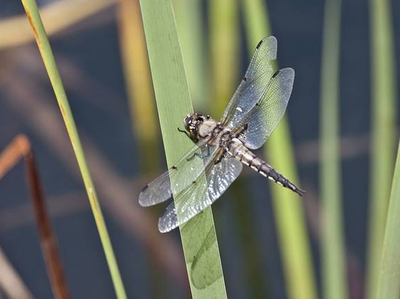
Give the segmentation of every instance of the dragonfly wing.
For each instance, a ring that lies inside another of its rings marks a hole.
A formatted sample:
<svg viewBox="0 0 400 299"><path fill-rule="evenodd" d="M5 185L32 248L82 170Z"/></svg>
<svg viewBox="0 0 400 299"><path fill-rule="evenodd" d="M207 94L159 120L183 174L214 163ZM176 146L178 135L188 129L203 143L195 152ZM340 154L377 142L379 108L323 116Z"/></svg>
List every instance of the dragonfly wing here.
<svg viewBox="0 0 400 299"><path fill-rule="evenodd" d="M216 148L204 143L196 145L192 148L171 168L156 179L144 187L139 196L139 204L145 207L154 205L165 201L171 198L172 194L179 194L189 186L193 180L196 180L204 170L209 163L213 161L216 153ZM202 165L198 160L200 156L195 156L196 154L202 156ZM174 185L171 185L171 180Z"/></svg>
<svg viewBox="0 0 400 299"><path fill-rule="evenodd" d="M273 73L271 61L276 59L277 49L277 41L274 36L263 38L257 46L254 54L247 70L245 76L227 106L223 114L221 121L223 125L232 130L236 128L241 121L259 100L263 93Z"/></svg>
<svg viewBox="0 0 400 299"><path fill-rule="evenodd" d="M158 228L161 233L167 232L186 222L209 206L218 199L239 175L242 169L242 163L233 158L223 158L219 164L209 164L204 173L183 192L177 195L172 203L167 208L163 216L159 218ZM177 215L179 212L179 220Z"/></svg>
<svg viewBox="0 0 400 299"><path fill-rule="evenodd" d="M260 100L248 114L242 125L247 122L247 129L238 138L250 149L256 149L262 146L272 133L279 123L283 116L287 107L288 103L293 87L295 73L293 69L289 68L285 68L278 71L273 75L265 91Z"/></svg>

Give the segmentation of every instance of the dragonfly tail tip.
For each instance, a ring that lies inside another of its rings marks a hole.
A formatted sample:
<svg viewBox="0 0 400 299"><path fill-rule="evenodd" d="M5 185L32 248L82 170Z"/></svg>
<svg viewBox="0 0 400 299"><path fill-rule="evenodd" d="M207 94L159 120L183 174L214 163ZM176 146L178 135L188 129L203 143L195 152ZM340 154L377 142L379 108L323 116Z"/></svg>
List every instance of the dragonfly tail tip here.
<svg viewBox="0 0 400 299"><path fill-rule="evenodd" d="M303 197L306 192L307 191L297 188L295 191L296 193L302 197Z"/></svg>

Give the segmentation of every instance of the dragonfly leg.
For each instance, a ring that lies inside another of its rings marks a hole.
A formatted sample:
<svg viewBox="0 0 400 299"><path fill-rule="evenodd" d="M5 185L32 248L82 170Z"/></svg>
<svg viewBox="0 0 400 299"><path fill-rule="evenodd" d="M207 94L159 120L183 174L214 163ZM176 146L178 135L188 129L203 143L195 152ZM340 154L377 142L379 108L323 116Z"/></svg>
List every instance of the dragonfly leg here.
<svg viewBox="0 0 400 299"><path fill-rule="evenodd" d="M234 132L233 131L233 135L237 137L237 136L244 135L244 133L247 129L248 128L248 124L246 124L240 127Z"/></svg>
<svg viewBox="0 0 400 299"><path fill-rule="evenodd" d="M177 130L182 133L184 133L187 137L191 139L190 134L185 130L183 130L178 127Z"/></svg>
<svg viewBox="0 0 400 299"><path fill-rule="evenodd" d="M207 153L205 154L194 153L191 157L187 158L187 161L191 161L194 157L197 157L203 160L204 158L209 157L211 153L210 150L210 148L211 147L207 146Z"/></svg>
<svg viewBox="0 0 400 299"><path fill-rule="evenodd" d="M223 151L221 151L216 157L214 161L214 165L215 165L221 162L222 158L225 156L225 152Z"/></svg>

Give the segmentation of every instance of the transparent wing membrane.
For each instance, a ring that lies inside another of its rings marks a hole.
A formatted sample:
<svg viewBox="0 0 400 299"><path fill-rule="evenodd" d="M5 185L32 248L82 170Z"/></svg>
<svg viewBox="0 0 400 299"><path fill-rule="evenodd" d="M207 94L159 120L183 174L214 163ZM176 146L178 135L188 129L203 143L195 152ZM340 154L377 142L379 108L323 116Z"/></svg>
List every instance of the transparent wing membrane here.
<svg viewBox="0 0 400 299"><path fill-rule="evenodd" d="M183 156L173 167L143 188L143 189L139 196L139 201L140 205L145 207L154 205L165 201L172 197L172 193L177 194L181 193L184 190L203 172L209 163L213 161L217 149L204 143L200 145L196 145ZM194 156L196 155L202 155L202 161L199 161L199 156ZM170 183L173 182L173 187Z"/></svg>
<svg viewBox="0 0 400 299"><path fill-rule="evenodd" d="M209 164L203 173L199 176L197 180L190 185L187 189L176 196L174 200L167 208L164 214L159 220L158 227L160 232L167 232L186 222L209 206L218 199L239 175L242 169L242 163L232 158L223 158L219 164Z"/></svg>
<svg viewBox="0 0 400 299"><path fill-rule="evenodd" d="M285 113L292 90L294 81L294 70L290 68L286 68L280 70L274 74L260 100L247 115L243 121L243 123L247 123L247 129L239 138L249 149L256 149L262 146L272 133L279 123Z"/></svg>
<svg viewBox="0 0 400 299"><path fill-rule="evenodd" d="M258 44L249 66L243 79L226 108L221 121L223 125L232 130L237 127L237 126L245 116L254 106L258 102L264 91L273 73L273 69L271 63L271 61L276 59L277 49L277 41L275 37L271 36L265 38Z"/></svg>

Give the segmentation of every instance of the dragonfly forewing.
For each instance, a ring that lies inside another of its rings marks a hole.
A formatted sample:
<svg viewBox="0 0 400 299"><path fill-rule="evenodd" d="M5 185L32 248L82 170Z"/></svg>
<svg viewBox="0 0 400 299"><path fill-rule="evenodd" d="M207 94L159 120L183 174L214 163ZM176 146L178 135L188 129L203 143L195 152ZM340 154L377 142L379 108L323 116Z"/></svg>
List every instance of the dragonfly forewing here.
<svg viewBox="0 0 400 299"><path fill-rule="evenodd" d="M267 37L260 41L260 42L256 49L252 59L244 77L225 110L221 121L223 125L232 130L237 127L237 124L241 121L260 99L273 73L273 69L271 61L276 59L277 51L277 41L275 37L271 36L272 37Z"/></svg>
<svg viewBox="0 0 400 299"><path fill-rule="evenodd" d="M264 144L278 125L285 112L292 92L295 74L293 69L289 68L285 68L276 72L272 77L267 88L259 101L242 121L242 125L247 124L247 128L244 133L239 138L249 149L258 149Z"/></svg>
<svg viewBox="0 0 400 299"><path fill-rule="evenodd" d="M203 174L200 175L196 181L192 182L191 186L176 196L171 204L167 208L164 214L159 220L158 227L160 232L167 232L186 222L209 206L219 198L239 175L242 169L242 163L233 158L223 158L219 164L209 164L206 168Z"/></svg>
<svg viewBox="0 0 400 299"><path fill-rule="evenodd" d="M145 207L154 205L165 201L171 198L172 194L176 195L182 192L190 186L192 182L198 178L204 171L208 164L213 161L216 153L216 148L204 143L193 146L173 167L172 167L166 172L144 187L139 196L139 201L140 205ZM198 164L199 157L202 157L202 163Z"/></svg>

